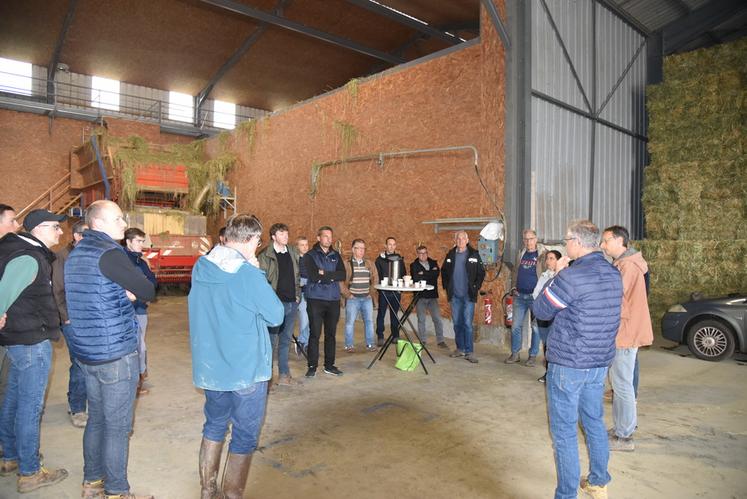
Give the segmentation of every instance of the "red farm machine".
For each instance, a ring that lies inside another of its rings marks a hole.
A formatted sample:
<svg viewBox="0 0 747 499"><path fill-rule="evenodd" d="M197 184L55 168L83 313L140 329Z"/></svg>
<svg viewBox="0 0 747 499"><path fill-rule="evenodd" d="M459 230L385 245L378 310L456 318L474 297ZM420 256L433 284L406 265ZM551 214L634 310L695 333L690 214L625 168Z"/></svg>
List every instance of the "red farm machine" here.
<svg viewBox="0 0 747 499"><path fill-rule="evenodd" d="M197 259L208 252L212 246L211 238L207 234L207 217L189 207L190 182L189 169L200 162L195 148L188 146L156 146L136 137L125 139L113 138L104 133L95 133L87 142L71 151L71 188L80 194L80 210L84 209L96 200L109 199L119 204L125 213L129 226L141 228L147 235L144 254L160 283L190 283L192 269ZM220 201L224 212L235 207L235 198L226 194ZM194 190L202 190L201 185Z"/></svg>

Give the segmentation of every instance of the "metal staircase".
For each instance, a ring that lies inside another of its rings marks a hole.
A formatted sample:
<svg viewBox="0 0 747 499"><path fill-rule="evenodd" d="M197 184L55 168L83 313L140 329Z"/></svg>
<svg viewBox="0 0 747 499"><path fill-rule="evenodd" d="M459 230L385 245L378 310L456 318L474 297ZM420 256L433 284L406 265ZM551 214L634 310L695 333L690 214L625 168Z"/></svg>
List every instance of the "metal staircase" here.
<svg viewBox="0 0 747 499"><path fill-rule="evenodd" d="M67 213L69 209L78 204L81 196L72 192L70 180L71 176L70 171L55 182L52 186L17 213L17 217L20 221L29 212L35 209L44 209L54 213L60 214Z"/></svg>

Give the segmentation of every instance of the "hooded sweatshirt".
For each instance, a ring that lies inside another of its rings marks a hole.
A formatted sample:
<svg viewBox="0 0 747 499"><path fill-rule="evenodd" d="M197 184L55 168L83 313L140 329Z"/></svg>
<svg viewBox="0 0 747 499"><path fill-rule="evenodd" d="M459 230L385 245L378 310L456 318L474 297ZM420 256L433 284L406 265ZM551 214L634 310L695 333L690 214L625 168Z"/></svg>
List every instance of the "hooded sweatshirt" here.
<svg viewBox="0 0 747 499"><path fill-rule="evenodd" d="M635 348L651 345L653 341L653 330L648 307L645 279L645 275L648 271L648 266L641 253L630 247L612 263L621 273L623 285L623 294L620 326L616 338L616 348Z"/></svg>
<svg viewBox="0 0 747 499"><path fill-rule="evenodd" d="M216 246L211 252L197 261L192 274L192 285L188 300L193 374L193 382L196 387L216 391L236 391L249 387L253 384L271 379L271 367L272 351L267 327L279 326L283 321L284 307L271 287L264 272L246 261L238 251L226 246Z"/></svg>

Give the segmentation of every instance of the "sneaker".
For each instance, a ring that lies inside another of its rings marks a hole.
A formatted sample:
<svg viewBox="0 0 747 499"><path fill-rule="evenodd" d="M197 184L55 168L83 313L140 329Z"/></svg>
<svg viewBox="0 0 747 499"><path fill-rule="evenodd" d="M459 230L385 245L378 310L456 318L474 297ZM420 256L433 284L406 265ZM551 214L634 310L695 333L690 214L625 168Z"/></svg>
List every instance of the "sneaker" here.
<svg viewBox="0 0 747 499"><path fill-rule="evenodd" d="M545 382L546 384L546 378L547 374L545 374L539 378L538 379L537 381L544 384Z"/></svg>
<svg viewBox="0 0 747 499"><path fill-rule="evenodd" d="M290 374L282 374L284 375L280 375L277 381L277 385L282 385L287 386L298 385L303 384L298 380L292 378Z"/></svg>
<svg viewBox="0 0 747 499"><path fill-rule="evenodd" d="M594 499L608 499L607 489L607 485L601 486L593 485L589 483L587 478L583 478L580 483L580 487L581 491L585 493L589 496Z"/></svg>
<svg viewBox="0 0 747 499"><path fill-rule="evenodd" d="M355 349L354 346L345 346L344 349L345 352L350 353L355 353Z"/></svg>
<svg viewBox="0 0 747 499"><path fill-rule="evenodd" d="M465 355L465 353L459 350L455 350L448 356L452 358L464 357Z"/></svg>
<svg viewBox="0 0 747 499"><path fill-rule="evenodd" d="M53 485L62 481L68 476L68 472L64 469L58 469L50 471L43 467L41 467L36 473L26 476L20 475L17 480L17 489L19 493L27 493L42 487Z"/></svg>
<svg viewBox="0 0 747 499"><path fill-rule="evenodd" d="M84 481L82 485L82 491L81 495L82 499L101 499L104 495L105 492L104 487L104 479L93 481Z"/></svg>
<svg viewBox="0 0 747 499"><path fill-rule="evenodd" d="M86 412L79 412L77 413L70 413L70 418L73 426L79 428L84 428L87 423L88 416Z"/></svg>
<svg viewBox="0 0 747 499"><path fill-rule="evenodd" d="M376 352L378 351L378 347L372 344L370 344L366 346L366 351L369 352Z"/></svg>
<svg viewBox="0 0 747 499"><path fill-rule="evenodd" d="M342 376L343 374L344 373L335 366L330 366L332 367L325 367L323 371L327 374L338 376Z"/></svg>
<svg viewBox="0 0 747 499"><path fill-rule="evenodd" d="M0 476L7 476L17 474L18 470L18 460L2 460L0 463Z"/></svg>
<svg viewBox="0 0 747 499"><path fill-rule="evenodd" d="M518 353L513 353L503 362L506 364L510 364L519 363L520 361L520 354Z"/></svg>
<svg viewBox="0 0 747 499"><path fill-rule="evenodd" d="M377 337L377 343L376 343L378 347L380 347L384 346L385 340L383 337Z"/></svg>
<svg viewBox="0 0 747 499"><path fill-rule="evenodd" d="M614 435L609 438L609 451L616 451L631 452L635 450L635 446L632 437L624 438Z"/></svg>
<svg viewBox="0 0 747 499"><path fill-rule="evenodd" d="M478 363L478 359L476 357L473 353L468 353L464 356L465 360L475 364Z"/></svg>
<svg viewBox="0 0 747 499"><path fill-rule="evenodd" d="M445 341L444 341L437 343L438 348L447 349L449 348Z"/></svg>
<svg viewBox="0 0 747 499"><path fill-rule="evenodd" d="M316 368L314 367L309 367L304 377L311 378L315 377L316 373Z"/></svg>
<svg viewBox="0 0 747 499"><path fill-rule="evenodd" d="M524 365L528 367L534 367L535 365L536 356L529 356L529 357L525 363Z"/></svg>

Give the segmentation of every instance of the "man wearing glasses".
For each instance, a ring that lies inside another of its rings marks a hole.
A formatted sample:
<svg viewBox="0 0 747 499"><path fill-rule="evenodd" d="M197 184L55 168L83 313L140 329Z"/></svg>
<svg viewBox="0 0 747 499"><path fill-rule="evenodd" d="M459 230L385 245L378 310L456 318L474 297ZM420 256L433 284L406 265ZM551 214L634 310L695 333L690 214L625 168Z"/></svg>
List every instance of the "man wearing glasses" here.
<svg viewBox="0 0 747 499"><path fill-rule="evenodd" d="M520 252L517 258L513 275L514 286L512 290L513 296L513 325L511 333L511 355L505 360L505 364L519 363L522 340L522 333L525 322L526 315L531 309L534 289L542 272L541 263L544 259L545 248L538 245L536 231L526 228L523 232L523 241L524 247ZM539 351L539 332L537 327L530 318L531 337L529 355L525 365L531 367L535 365L536 357Z"/></svg>
<svg viewBox="0 0 747 499"><path fill-rule="evenodd" d="M25 232L6 234L0 241L0 316L7 315L6 323L0 332L0 344L6 346L8 359L10 363L8 383L0 415L0 436L4 453L0 471L2 475L18 473L17 490L23 493L63 481L69 475L65 469L48 470L41 466L39 451L40 422L52 358L51 340L58 340L60 335L60 319L52 288L52 263L55 257L49 248L58 244L62 230L59 223L67 218L44 210L32 210L26 217L23 224Z"/></svg>
<svg viewBox="0 0 747 499"><path fill-rule="evenodd" d="M565 239L567 254L558 261L555 275L539 294L531 307L538 320L554 320L548 335L547 353L548 367L546 387L550 430L553 442L558 483L554 497L576 497L578 487L594 497L607 497L606 486L611 479L608 472L609 446L604 420L603 393L607 371L615 356L615 339L620 322L623 285L619 271L610 264L599 250L600 231L591 221L583 220L570 223ZM579 419L584 430L589 454L589 475L580 482L577 430ZM575 260L569 268L569 260Z"/></svg>

